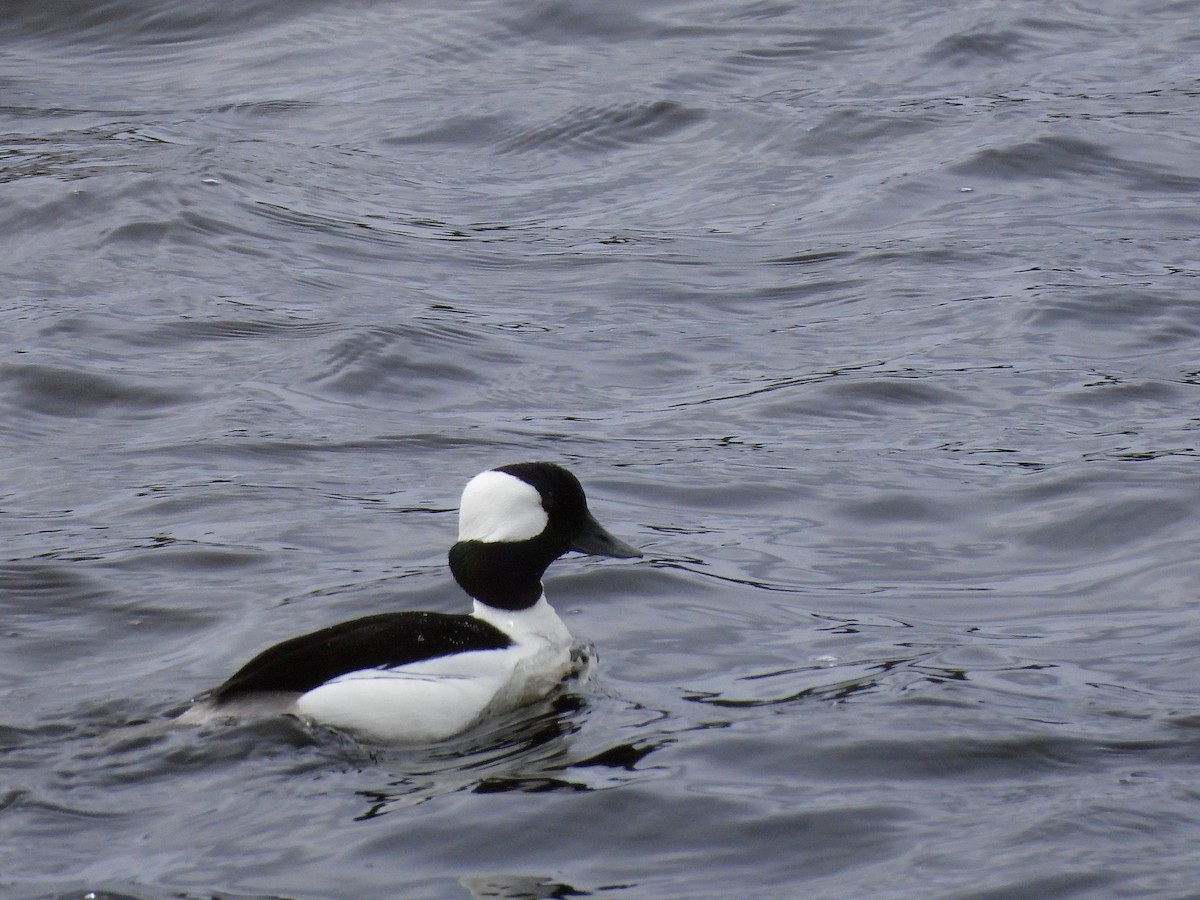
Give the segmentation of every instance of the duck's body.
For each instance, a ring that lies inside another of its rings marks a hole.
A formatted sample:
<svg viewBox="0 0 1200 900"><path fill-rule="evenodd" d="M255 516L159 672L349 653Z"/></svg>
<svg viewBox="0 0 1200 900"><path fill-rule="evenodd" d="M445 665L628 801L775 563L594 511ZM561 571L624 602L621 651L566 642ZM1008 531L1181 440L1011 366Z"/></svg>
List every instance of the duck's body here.
<svg viewBox="0 0 1200 900"><path fill-rule="evenodd" d="M641 556L638 550L610 536L591 516L580 484L569 472L551 463L522 463L491 470L473 478L462 495L459 540L450 551L450 566L458 583L475 599L472 613L396 612L362 618L285 641L262 652L181 718L193 722L248 714L285 713L387 742L433 742L458 734L484 719L545 697L571 670L571 634L542 594L541 575L552 561L570 550L619 557Z"/></svg>

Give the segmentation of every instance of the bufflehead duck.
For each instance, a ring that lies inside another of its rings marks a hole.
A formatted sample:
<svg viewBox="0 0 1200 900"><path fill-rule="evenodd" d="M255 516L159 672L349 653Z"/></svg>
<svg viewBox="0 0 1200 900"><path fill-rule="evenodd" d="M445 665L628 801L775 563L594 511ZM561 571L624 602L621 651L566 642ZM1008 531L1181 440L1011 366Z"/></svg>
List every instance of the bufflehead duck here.
<svg viewBox="0 0 1200 900"><path fill-rule="evenodd" d="M471 614L408 611L371 615L284 641L260 653L180 718L194 724L217 718L284 713L384 742L431 743L458 734L485 718L542 699L569 674L571 635L543 594L541 577L550 564L569 551L619 558L642 557L641 551L609 534L590 513L580 482L564 468L545 461L501 466L479 474L468 483L461 497L458 540L449 551L449 566L457 582L475 600Z"/></svg>

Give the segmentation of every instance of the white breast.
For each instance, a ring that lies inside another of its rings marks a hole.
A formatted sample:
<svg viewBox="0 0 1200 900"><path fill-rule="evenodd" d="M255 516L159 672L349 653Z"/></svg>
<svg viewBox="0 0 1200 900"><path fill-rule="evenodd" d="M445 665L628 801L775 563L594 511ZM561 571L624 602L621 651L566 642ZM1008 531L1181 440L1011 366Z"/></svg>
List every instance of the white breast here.
<svg viewBox="0 0 1200 900"><path fill-rule="evenodd" d="M345 674L298 697L292 712L325 725L347 729L390 743L426 743L441 740L466 730L483 718L535 701L552 691L569 673L571 635L543 596L532 608L516 612L493 609L476 601L473 615L503 630L514 642L509 648L455 654L388 670L370 669Z"/></svg>

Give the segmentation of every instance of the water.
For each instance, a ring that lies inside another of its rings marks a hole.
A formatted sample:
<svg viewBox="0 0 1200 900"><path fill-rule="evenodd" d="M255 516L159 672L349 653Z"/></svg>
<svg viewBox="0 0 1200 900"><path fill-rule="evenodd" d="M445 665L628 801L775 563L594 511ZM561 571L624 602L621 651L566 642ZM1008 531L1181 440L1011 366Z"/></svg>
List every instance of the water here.
<svg viewBox="0 0 1200 900"><path fill-rule="evenodd" d="M1200 814L1198 381L1198 2L1095 3L477 2L61 1L8 3L0 23L0 253L2 257L0 668L0 894L14 898L901 897L1178 897L1195 893ZM164 719L271 642L346 618L394 608L464 609L443 564L462 483L487 466L538 457L564 461L582 477L600 521L647 552L637 564L570 558L554 567L547 589L574 633L600 657L595 679L441 747L397 751L273 721L196 733L124 727Z"/></svg>

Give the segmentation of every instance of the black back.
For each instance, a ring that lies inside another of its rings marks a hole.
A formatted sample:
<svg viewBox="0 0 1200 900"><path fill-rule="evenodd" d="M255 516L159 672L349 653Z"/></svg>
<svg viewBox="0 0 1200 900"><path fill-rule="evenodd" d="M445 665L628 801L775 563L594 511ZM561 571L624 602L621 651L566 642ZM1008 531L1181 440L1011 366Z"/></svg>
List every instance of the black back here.
<svg viewBox="0 0 1200 900"><path fill-rule="evenodd" d="M492 625L470 616L428 612L408 611L374 615L338 624L282 642L258 654L213 692L212 700L219 705L253 692L305 692L341 675L364 669L394 667L466 651L504 649L512 644L508 636Z"/></svg>

